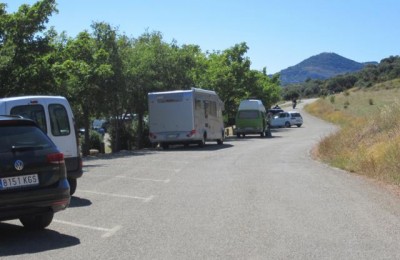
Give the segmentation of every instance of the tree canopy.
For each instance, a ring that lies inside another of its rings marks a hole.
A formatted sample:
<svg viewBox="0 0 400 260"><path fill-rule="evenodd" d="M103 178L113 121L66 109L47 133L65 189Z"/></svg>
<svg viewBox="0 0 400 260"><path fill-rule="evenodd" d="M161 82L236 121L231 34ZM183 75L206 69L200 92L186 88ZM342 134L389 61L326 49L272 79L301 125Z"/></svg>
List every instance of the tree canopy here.
<svg viewBox="0 0 400 260"><path fill-rule="evenodd" d="M278 101L280 96L279 76L269 77L265 72L250 69L251 61L246 55L249 48L245 41L223 51L203 52L199 46L192 44L179 46L176 41L169 43L165 42L161 32L152 32L146 31L135 39L119 33L118 29L105 22L96 22L91 25L91 30L86 30L80 33L74 38L69 37L64 33L58 34L54 28L47 29L46 24L53 13L57 12L55 0L41 0L32 5L22 5L16 13L7 14L5 4L0 4L0 96L14 96L30 94L52 94L66 96L73 107L77 123L89 130L91 120L96 117L113 118L115 132L113 146L114 151L124 148L122 115L133 114L138 115L139 133L135 141L137 146L141 148L143 137L143 119L147 112L147 96L148 92L184 89L197 87L216 91L225 105L225 113L226 121L235 114L239 103L242 99L253 98L261 99L267 107ZM89 138L86 130L85 140ZM84 152L88 152L87 146Z"/></svg>

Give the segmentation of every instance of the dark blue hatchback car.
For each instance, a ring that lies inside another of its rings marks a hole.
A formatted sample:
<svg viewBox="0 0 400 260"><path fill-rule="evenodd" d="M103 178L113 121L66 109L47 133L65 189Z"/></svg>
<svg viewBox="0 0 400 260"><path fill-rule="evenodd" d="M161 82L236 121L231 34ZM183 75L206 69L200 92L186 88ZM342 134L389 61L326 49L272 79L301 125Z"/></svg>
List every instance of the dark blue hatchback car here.
<svg viewBox="0 0 400 260"><path fill-rule="evenodd" d="M19 219L26 228L33 229L42 229L46 227L51 223L54 213L67 208L70 202L69 185L66 176L66 168L63 154L58 149L45 133L32 120L9 116L0 116L0 221L15 219Z"/></svg>

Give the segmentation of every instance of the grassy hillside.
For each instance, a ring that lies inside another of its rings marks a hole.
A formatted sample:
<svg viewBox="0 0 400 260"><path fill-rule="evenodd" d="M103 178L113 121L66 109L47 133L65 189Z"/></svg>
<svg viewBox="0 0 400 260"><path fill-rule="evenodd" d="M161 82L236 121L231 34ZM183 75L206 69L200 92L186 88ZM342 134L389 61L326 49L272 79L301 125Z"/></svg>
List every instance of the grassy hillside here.
<svg viewBox="0 0 400 260"><path fill-rule="evenodd" d="M336 167L344 169L348 171L367 176L392 184L400 185L400 79L390 81L378 84L367 90L357 90L353 89L342 93L326 97L306 107L306 110L310 113L340 126L341 130L329 136L321 141L316 151L316 156L323 161Z"/></svg>

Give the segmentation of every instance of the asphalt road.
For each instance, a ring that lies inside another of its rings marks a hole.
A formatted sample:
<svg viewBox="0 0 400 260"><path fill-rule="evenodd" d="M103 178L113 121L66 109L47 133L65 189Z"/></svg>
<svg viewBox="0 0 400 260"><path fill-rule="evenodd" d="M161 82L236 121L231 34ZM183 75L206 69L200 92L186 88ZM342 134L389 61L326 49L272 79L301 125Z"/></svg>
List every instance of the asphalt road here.
<svg viewBox="0 0 400 260"><path fill-rule="evenodd" d="M209 142L204 148L192 147L178 147L167 150L145 150L94 159L85 159L85 174L78 182L78 189L68 209L55 215L55 221L43 232L25 231L18 221L0 222L0 259L11 259L274 259L400 259L400 199L390 191L362 177L329 167L310 158L310 150L324 136L335 130L333 126L302 112L302 102L298 109L303 114L304 124L301 128L293 127L272 130L273 138L261 138L255 135L244 138L229 137L222 146Z"/></svg>

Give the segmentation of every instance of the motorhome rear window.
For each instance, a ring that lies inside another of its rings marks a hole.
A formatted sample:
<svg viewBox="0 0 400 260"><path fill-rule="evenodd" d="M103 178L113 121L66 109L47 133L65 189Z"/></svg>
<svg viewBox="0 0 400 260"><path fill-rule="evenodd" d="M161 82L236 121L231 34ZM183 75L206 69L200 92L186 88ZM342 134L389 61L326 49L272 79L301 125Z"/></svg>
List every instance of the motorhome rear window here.
<svg viewBox="0 0 400 260"><path fill-rule="evenodd" d="M210 115L216 117L217 117L217 106L216 102L212 101L204 101L206 115Z"/></svg>
<svg viewBox="0 0 400 260"><path fill-rule="evenodd" d="M69 123L68 114L65 107L63 105L59 104L50 104L49 107L50 120L51 130L53 136L65 136L70 134L71 132L70 124Z"/></svg>
<svg viewBox="0 0 400 260"><path fill-rule="evenodd" d="M174 94L170 94L157 97L157 102L160 103L164 103L181 102L183 99L183 93L172 93Z"/></svg>
<svg viewBox="0 0 400 260"><path fill-rule="evenodd" d="M39 104L34 104L36 105L26 105L16 106L11 109L10 114L13 115L19 115L25 118L27 118L35 121L44 132L47 133L47 128L46 124L45 111L43 106Z"/></svg>
<svg viewBox="0 0 400 260"><path fill-rule="evenodd" d="M254 110L253 111L249 110L248 111L246 110L242 110L244 111L239 111L239 113L238 118L243 119L254 119L259 118L259 112Z"/></svg>

